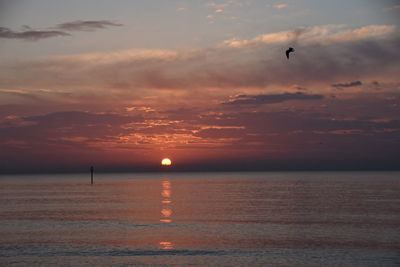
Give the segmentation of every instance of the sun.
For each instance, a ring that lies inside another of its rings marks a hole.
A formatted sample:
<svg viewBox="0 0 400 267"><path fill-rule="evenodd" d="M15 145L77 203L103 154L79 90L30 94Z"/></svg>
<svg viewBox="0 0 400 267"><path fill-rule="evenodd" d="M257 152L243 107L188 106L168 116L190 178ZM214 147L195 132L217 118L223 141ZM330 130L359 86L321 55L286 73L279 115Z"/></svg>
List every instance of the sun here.
<svg viewBox="0 0 400 267"><path fill-rule="evenodd" d="M164 158L163 160L162 158L161 165L165 166L169 166L172 165L172 161L168 158Z"/></svg>

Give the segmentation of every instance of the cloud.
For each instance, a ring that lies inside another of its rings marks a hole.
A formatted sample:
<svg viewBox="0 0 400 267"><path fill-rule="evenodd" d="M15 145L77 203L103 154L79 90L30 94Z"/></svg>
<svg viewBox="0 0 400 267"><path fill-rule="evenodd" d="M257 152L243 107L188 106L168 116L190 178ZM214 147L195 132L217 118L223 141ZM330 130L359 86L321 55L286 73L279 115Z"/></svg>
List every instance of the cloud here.
<svg viewBox="0 0 400 267"><path fill-rule="evenodd" d="M25 120L21 117L14 115L8 115L10 116L6 116L1 122L0 120L0 129L4 128L8 128L23 127L33 125L36 123L28 121ZM25 142L25 140L20 141L23 142Z"/></svg>
<svg viewBox="0 0 400 267"><path fill-rule="evenodd" d="M178 8L177 6L176 11L181 12L185 11L188 9L186 7L181 6L179 7Z"/></svg>
<svg viewBox="0 0 400 267"><path fill-rule="evenodd" d="M35 122L43 126L47 125L48 126L56 127L60 126L63 127L67 125L77 127L87 126L88 127L95 125L120 125L131 122L137 121L141 117L125 116L117 114L107 113L95 113L75 111L69 111L67 112L58 112L35 116L29 116L24 118L25 121Z"/></svg>
<svg viewBox="0 0 400 267"><path fill-rule="evenodd" d="M64 31L93 31L101 29L104 29L111 26L123 26L123 24L122 24L107 20L76 20L78 21L67 22L59 24L54 28Z"/></svg>
<svg viewBox="0 0 400 267"><path fill-rule="evenodd" d="M231 127L227 126L229 127L207 127L195 132L194 135L195 136L207 139L220 139L234 141L238 140L244 137L246 131L244 127Z"/></svg>
<svg viewBox="0 0 400 267"><path fill-rule="evenodd" d="M306 45L300 41L306 33L290 31L299 35L299 43L296 47L296 60L287 62L282 44L262 42L255 46L245 46L234 48L223 46L216 46L204 49L188 50L127 50L103 53L94 53L52 57L29 62L7 63L1 61L0 88L15 89L47 89L65 91L78 91L82 94L87 92L98 95L111 95L119 100L126 101L130 98L145 98L149 101L160 99L167 99L172 102L179 98L193 99L193 93L204 97L195 98L204 100L212 91L220 102L228 96L255 90L251 94L262 92L271 88L285 89L295 84L301 87L310 88L317 86L323 90L330 90L330 85L338 81L351 81L355 78L366 82L374 80L385 81L389 79L393 80L394 74L398 72L400 38L395 34L388 35L384 42L378 37L323 45L317 43ZM121 102L125 105L137 105L131 103ZM140 103L147 106L150 103Z"/></svg>
<svg viewBox="0 0 400 267"><path fill-rule="evenodd" d="M262 45L268 44L291 43L312 44L329 44L363 40L370 39L379 39L388 37L395 32L396 27L393 25L370 25L353 29L348 29L343 25L325 25L321 26L316 26L296 29L292 31L284 31L273 33L263 34L251 39L241 39L235 38L224 41L224 45L234 48L239 48Z"/></svg>
<svg viewBox="0 0 400 267"><path fill-rule="evenodd" d="M149 61L160 60L160 61L177 59L179 55L180 56L184 56L176 51L163 49L131 49L127 50L124 50L112 52L98 53L90 53L74 55L62 56L57 56L52 58L51 61L55 63L63 62L67 63L76 64L85 64L85 66L104 64L104 65L115 64L123 62Z"/></svg>
<svg viewBox="0 0 400 267"><path fill-rule="evenodd" d="M283 9L284 9L288 7L288 4L284 3L276 3L278 4L274 4L273 7L276 9L280 9L278 10Z"/></svg>
<svg viewBox="0 0 400 267"><path fill-rule="evenodd" d="M28 116L7 116L0 124L0 139L7 140L11 139L27 143L40 150L40 145L48 149L66 146L64 141L68 139L68 144L71 143L71 138L79 136L88 139L84 146L90 146L99 142L104 142L108 140L116 140L120 134L127 134L128 131L121 127L126 124L139 122L144 120L141 116L128 116L111 113L101 113L74 111L66 111L62 112L55 112L42 115Z"/></svg>
<svg viewBox="0 0 400 267"><path fill-rule="evenodd" d="M251 95L239 95L228 101L222 104L229 105L257 105L270 104L281 103L286 101L295 100L320 100L324 98L324 95L314 94L307 94L300 92L294 93L271 94Z"/></svg>
<svg viewBox="0 0 400 267"><path fill-rule="evenodd" d="M211 13L207 15L207 19L209 23L214 23L218 18L222 19L233 20L237 19L233 12L235 7L241 7L246 4L242 3L242 1L230 0L229 0L224 0L220 1L208 1L206 4Z"/></svg>
<svg viewBox="0 0 400 267"><path fill-rule="evenodd" d="M26 29L18 32L4 27L0 27L0 38L13 39L18 39L30 41L36 41L49 38L63 36L70 36L70 34L62 31L54 30L40 30Z"/></svg>
<svg viewBox="0 0 400 267"><path fill-rule="evenodd" d="M339 83L333 84L330 86L337 88L337 89L353 87L357 87L362 85L364 84L360 81L351 81L353 82L345 83Z"/></svg>
<svg viewBox="0 0 400 267"><path fill-rule="evenodd" d="M13 39L18 39L30 41L36 41L40 40L54 37L67 36L71 36L70 31L93 31L106 28L110 26L122 26L122 24L106 20L88 21L79 20L77 21L61 23L54 27L49 30L35 30L28 26L24 25L21 31L14 31L8 28L0 27L0 38Z"/></svg>
<svg viewBox="0 0 400 267"><path fill-rule="evenodd" d="M228 157L233 156L239 161L247 158L266 164L272 160L280 162L290 159L309 159L316 167L326 158L333 167L342 160L353 163L362 162L365 157L378 160L398 159L400 124L398 119L399 109L391 104L398 103L399 94L386 95L365 93L344 99L323 98L316 104L308 105L309 111L299 107L298 103L291 103L292 109L279 110L274 107L262 108L264 98L247 94L248 99L255 99L260 105L249 111L242 109L221 109L220 105L210 103L202 108L182 109L148 112L148 107L132 107L128 109L135 113L123 113L67 111L25 116L10 115L0 118L0 157L3 161L2 172L7 167L17 170L30 164L48 167L52 165L59 166L60 162L74 166L92 164L94 160L97 165L110 164L117 166L131 166L132 162L142 162L147 155L153 155L147 162L156 162L160 156L159 149L172 154L182 166L185 160L193 159L192 154L201 159L205 169L208 165L205 160L214 161L219 159L227 164L232 162ZM296 162L285 166L296 166ZM30 113L37 112L34 108Z"/></svg>
<svg viewBox="0 0 400 267"><path fill-rule="evenodd" d="M215 13L224 13L226 9L232 6L233 4L233 2L231 1L224 1L221 3L217 3L212 1L208 3L207 2L207 6L211 8L214 12Z"/></svg>
<svg viewBox="0 0 400 267"><path fill-rule="evenodd" d="M385 11L400 11L400 5L392 5L394 6L384 8Z"/></svg>

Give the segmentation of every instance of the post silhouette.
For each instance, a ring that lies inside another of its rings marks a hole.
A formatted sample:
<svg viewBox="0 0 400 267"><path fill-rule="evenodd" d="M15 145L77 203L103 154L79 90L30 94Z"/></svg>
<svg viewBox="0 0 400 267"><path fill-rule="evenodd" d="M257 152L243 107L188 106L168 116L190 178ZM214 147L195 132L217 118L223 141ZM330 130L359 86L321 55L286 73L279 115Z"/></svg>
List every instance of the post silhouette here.
<svg viewBox="0 0 400 267"><path fill-rule="evenodd" d="M92 166L90 167L91 175L91 185L93 185L93 179L94 167Z"/></svg>

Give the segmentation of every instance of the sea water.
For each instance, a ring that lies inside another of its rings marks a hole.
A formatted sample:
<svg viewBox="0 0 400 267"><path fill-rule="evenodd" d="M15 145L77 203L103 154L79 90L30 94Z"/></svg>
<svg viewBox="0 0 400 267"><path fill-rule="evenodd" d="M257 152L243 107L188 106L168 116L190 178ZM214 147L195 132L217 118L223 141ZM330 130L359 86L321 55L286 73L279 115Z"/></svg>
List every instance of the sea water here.
<svg viewBox="0 0 400 267"><path fill-rule="evenodd" d="M400 172L267 172L262 173L163 173L141 174L95 174L94 185L90 186L90 174L58 175L0 175L0 266L242 266L400 266Z"/></svg>

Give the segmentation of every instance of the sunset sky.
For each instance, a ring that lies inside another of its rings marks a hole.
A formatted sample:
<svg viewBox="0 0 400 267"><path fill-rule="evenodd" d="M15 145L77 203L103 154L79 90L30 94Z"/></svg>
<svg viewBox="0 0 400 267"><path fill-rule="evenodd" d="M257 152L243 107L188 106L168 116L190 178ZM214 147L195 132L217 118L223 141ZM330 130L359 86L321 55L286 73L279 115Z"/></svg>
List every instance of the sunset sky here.
<svg viewBox="0 0 400 267"><path fill-rule="evenodd" d="M93 164L102 170L123 171L158 170L162 158L172 158L174 170L281 170L304 169L400 169L400 1L347 0L327 1L314 0L272 1L267 0L183 1L166 0L122 1L0 0L0 172L86 171ZM296 49L290 60L285 58L285 51L290 45Z"/></svg>

